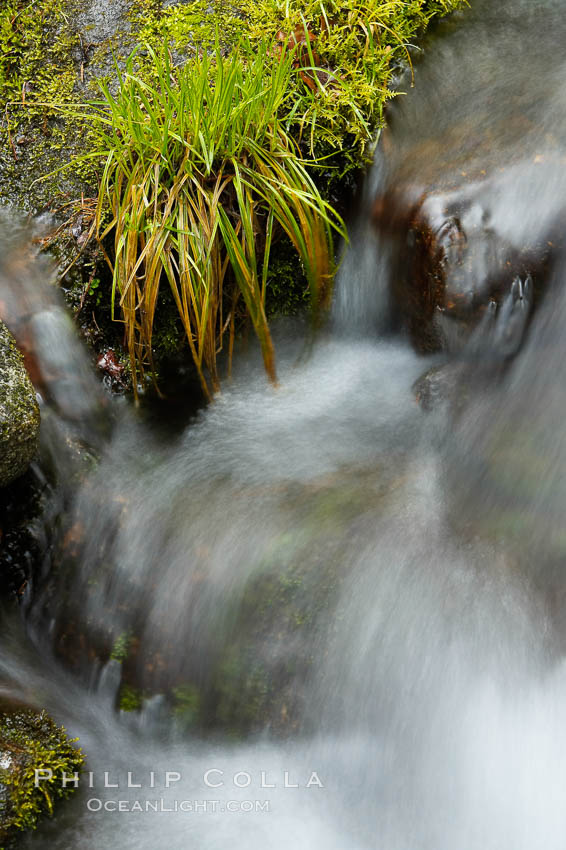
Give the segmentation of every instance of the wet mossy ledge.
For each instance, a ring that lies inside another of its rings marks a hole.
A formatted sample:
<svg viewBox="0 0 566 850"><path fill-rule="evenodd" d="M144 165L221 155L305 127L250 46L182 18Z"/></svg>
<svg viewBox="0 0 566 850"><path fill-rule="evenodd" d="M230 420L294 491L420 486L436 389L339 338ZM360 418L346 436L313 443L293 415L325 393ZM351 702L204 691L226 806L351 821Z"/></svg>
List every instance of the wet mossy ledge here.
<svg viewBox="0 0 566 850"><path fill-rule="evenodd" d="M0 850L9 850L17 845L19 836L25 831L35 829L41 819L53 815L60 800L71 796L75 789L71 780L65 785L62 779L64 774L70 779L76 774L80 773L84 760L83 754L68 737L65 730L57 725L45 712L39 712L24 706L0 703Z"/></svg>
<svg viewBox="0 0 566 850"><path fill-rule="evenodd" d="M16 342L0 320L0 487L4 487L24 473L37 451L39 439L40 413L34 389L26 371L23 358L16 346Z"/></svg>
<svg viewBox="0 0 566 850"><path fill-rule="evenodd" d="M218 0L210 4L153 0L113 0L103 7L94 0L10 0L0 12L0 136L4 164L0 174L0 200L36 212L51 209L65 225L48 245L56 252L70 303L82 313L85 332L97 346L120 350L124 320L134 389L144 374L159 374L162 358L189 351L206 396L217 390L216 351L223 349L229 362L235 338L250 325L259 337L268 374L276 376L268 322L271 316L329 304L335 248L329 232L342 233L339 215L369 157L397 76L415 57L414 41L435 18L464 6L467 0L312 0L303 4L292 0ZM234 173L251 159L252 144L240 145L231 166L228 184L222 184L227 162L225 139L217 138L209 120L214 97L233 68L241 70L234 91L243 94L226 99L228 124L246 107L261 125L250 137L262 156L277 144L275 168L255 187ZM211 81L202 112L213 142L208 146L206 168L198 160L197 143L186 135L174 151L170 141L180 122L169 126L184 96L183 84L198 84L207 74ZM190 178L198 171L200 184L188 198L185 212L195 208L191 228L200 230L200 240L190 246L174 238L186 231L184 214L179 217L177 193L183 168ZM278 179L281 162L295 169L284 200L304 200L287 211L265 193ZM249 83L250 75L272 76L282 64L287 68L277 81L277 103ZM157 176L133 173L132 162L142 160L149 170L157 164L142 147L160 147L166 163ZM217 197L209 186L216 178L225 192L215 219ZM273 109L266 139L262 101ZM156 69L167 58L170 87ZM209 201L206 215L199 206L204 189ZM179 256L192 251L187 267L180 268ZM142 219L138 218L150 188L152 196ZM120 262L126 241L130 263ZM128 110L138 105L137 115L128 122ZM68 271L71 259L81 256L73 271Z"/></svg>

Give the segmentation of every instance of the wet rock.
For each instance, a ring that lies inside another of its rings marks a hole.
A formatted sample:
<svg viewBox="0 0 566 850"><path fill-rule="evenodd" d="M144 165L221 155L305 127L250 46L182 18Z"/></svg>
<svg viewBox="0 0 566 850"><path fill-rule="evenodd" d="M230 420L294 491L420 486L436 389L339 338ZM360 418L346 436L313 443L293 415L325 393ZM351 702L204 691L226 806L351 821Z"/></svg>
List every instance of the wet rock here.
<svg viewBox="0 0 566 850"><path fill-rule="evenodd" d="M108 43L117 36L124 40L124 36L131 31L131 23L128 18L131 5L130 0L89 0L75 7L75 25L82 34L81 42L84 50ZM81 57L83 62L85 57Z"/></svg>
<svg viewBox="0 0 566 850"><path fill-rule="evenodd" d="M424 411L431 411L447 401L453 414L461 411L476 389L481 390L503 376L522 343L532 310L532 278L528 276L524 281L517 276L512 282L506 295L502 296L500 304L491 299L472 331L464 321L448 317L438 307L434 320L435 327L442 336L444 347L452 352L458 352L447 363L431 367L413 384L413 391L418 402Z"/></svg>
<svg viewBox="0 0 566 850"><path fill-rule="evenodd" d="M39 408L34 388L24 366L23 358L18 350L14 339L6 327L0 321L0 486L4 486L23 474L36 453L38 445L40 421Z"/></svg>
<svg viewBox="0 0 566 850"><path fill-rule="evenodd" d="M440 366L435 366L427 370L413 385L413 392L417 401L424 411L428 412L453 399L456 391L463 378L463 369L460 363L455 364L451 363Z"/></svg>
<svg viewBox="0 0 566 850"><path fill-rule="evenodd" d="M256 500L281 499L289 522L296 520L296 532L291 536L284 530L271 539L264 555L253 553L250 573L244 581L237 580L227 597L221 592L215 573L215 551L205 544L192 552L177 543L186 530L171 526L168 535L176 551L183 551L183 588L177 587L176 596L185 598L181 616L156 617L146 609L145 581L129 580L119 590L115 583L111 600L100 609L97 598L114 569L113 535L117 532L110 519L102 560L93 563L92 578L81 592L83 603L76 605L74 593L82 580L76 565L85 563L90 537L78 522L66 532L56 559L57 565L47 586L49 617L55 613L54 646L59 658L78 675L93 667L101 669L97 688L114 700L118 710L137 714L140 722L160 694L180 731L227 734L235 738L268 730L283 737L317 724L309 714L307 695L313 672L313 643L322 640L332 625L342 581L348 574L348 554L360 513L382 509L389 475L380 466L378 471L354 469L337 480L330 478L308 485L293 485L261 494L251 489L241 503L247 507ZM115 522L122 525L130 514L127 496L112 507ZM99 516L109 508L108 501L91 511ZM188 647L193 640L198 642L191 652L179 652L179 646ZM97 486L90 493L96 500L103 491ZM175 514L175 499L168 506L168 515ZM119 605L119 618L107 615ZM184 497L176 506L186 513ZM205 613L214 598L213 613ZM151 591L154 603L160 590ZM264 544L254 536L259 551Z"/></svg>
<svg viewBox="0 0 566 850"><path fill-rule="evenodd" d="M34 566L43 562L45 541L40 518L50 491L43 479L32 469L8 486L0 489L0 597L11 599L23 599L34 572Z"/></svg>
<svg viewBox="0 0 566 850"><path fill-rule="evenodd" d="M80 770L84 757L68 738L65 729L58 727L45 711L40 712L23 705L0 702L0 846L7 848L14 846L22 830L34 829L41 818L52 814L58 800L70 796L74 791L72 784L64 789L61 780L63 770L69 776ZM35 770L42 770L45 779L37 789L35 784ZM50 779L46 771L51 771Z"/></svg>
<svg viewBox="0 0 566 850"><path fill-rule="evenodd" d="M462 344L480 322L491 300L501 307L514 277L533 276L535 308L539 307L564 242L566 129L563 82L558 72L549 72L549 59L563 39L563 20L557 3L545 3L544 32L546 51L540 51L540 40L532 37L534 4L508 3L505 14L491 3L470 3L465 27L448 24L425 44L422 61L415 66L415 90L410 96L396 99L389 105L387 130L382 135L383 166L381 184L375 189L374 221L378 231L395 240L400 262L394 271L393 298L399 323L406 327L419 350L431 351ZM458 332L447 340L435 320L439 309ZM481 45L480 53L469 50L469 43ZM520 38L521 62L515 61ZM539 79L548 80L542 89Z"/></svg>
<svg viewBox="0 0 566 850"><path fill-rule="evenodd" d="M505 208L502 197L511 202L513 183L523 177L521 169L510 169L509 174L494 176L447 190L399 183L376 200L374 214L377 227L397 240L405 249L397 252L402 259L395 272L393 298L401 323L406 326L417 348L422 351L452 350L461 351L491 308L502 310L515 279L519 280L521 300L527 279L529 310L540 294L553 262L560 238L556 232L557 222L545 222L528 234L519 226L514 234L498 226Z"/></svg>

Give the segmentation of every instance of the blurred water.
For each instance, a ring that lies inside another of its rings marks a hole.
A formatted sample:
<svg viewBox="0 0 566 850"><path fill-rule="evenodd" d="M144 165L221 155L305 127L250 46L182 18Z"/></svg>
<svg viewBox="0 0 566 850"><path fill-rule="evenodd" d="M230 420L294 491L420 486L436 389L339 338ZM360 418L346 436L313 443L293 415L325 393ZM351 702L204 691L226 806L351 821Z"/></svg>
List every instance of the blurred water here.
<svg viewBox="0 0 566 850"><path fill-rule="evenodd" d="M564 194L561 42L564 36L564 2L510 0L497 4L479 2L448 25L417 69L417 89L397 104L367 187L338 284L331 331L309 347L301 324L276 330L281 388L267 386L257 351L239 357L234 382L168 446L124 409L111 417L57 302L41 274L0 269L1 299L29 291L38 362L46 373L47 454L63 469L57 487L81 477L58 507L65 545L54 548L53 567L26 608L26 628L4 615L0 669L2 691L47 708L82 740L95 781L23 844L31 848L238 848L367 850L562 850L566 837L566 671L563 658L565 429L563 263L559 254L515 360L532 304L530 285L509 280L508 294L459 353L420 358L393 329L390 304L399 244L369 226L372 199L392 184L435 185L444 178L451 192L461 170L475 173L466 221L483 247L487 233L498 243L542 240L560 219ZM159 692L186 681L205 692L231 682L230 711L258 697L248 680L261 668L282 697L251 725L254 734L238 743L218 721L208 735L179 729ZM89 648L135 634L138 683L154 695L133 715L114 710L121 673L119 661L93 662ZM412 385L422 373L448 360L456 379L447 402L426 415L416 404ZM92 802L191 801L193 812L89 811ZM99 466L79 475L69 441L100 452ZM465 271L480 290L490 266L483 260ZM74 633L88 647L81 655L68 648ZM226 659L242 661L245 673L236 679ZM165 771L180 773L179 781L165 788ZM211 788L204 779L210 769L213 777L225 783ZM121 787L103 789L104 772ZM61 654L83 677L66 673ZM142 789L127 788L128 770ZM314 770L320 782L306 788Z"/></svg>

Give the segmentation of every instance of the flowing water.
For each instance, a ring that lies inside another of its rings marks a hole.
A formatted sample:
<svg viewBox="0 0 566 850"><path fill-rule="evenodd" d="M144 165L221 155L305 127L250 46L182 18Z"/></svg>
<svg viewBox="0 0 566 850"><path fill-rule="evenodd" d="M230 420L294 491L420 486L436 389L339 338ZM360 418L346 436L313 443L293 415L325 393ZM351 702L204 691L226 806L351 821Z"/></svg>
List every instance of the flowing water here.
<svg viewBox="0 0 566 850"><path fill-rule="evenodd" d="M53 480L44 517L45 557L21 619L4 615L0 659L1 692L45 707L81 741L92 776L55 819L24 840L23 847L68 850L220 848L359 850L559 850L566 842L566 696L563 509L565 484L564 295L560 252L543 281L511 283L501 300L488 305L472 338L442 354L420 357L396 328L392 279L406 245L371 226L373 200L392 186L445 184L453 194L456 174L474 174L460 196L475 249L463 285L482 296L498 244L552 241L562 213L566 134L561 51L566 28L563 1L478 3L448 24L416 71L417 87L393 109L391 127L378 150L340 274L331 329L311 346L300 323L276 330L281 388L267 387L257 351L240 355L234 382L180 434L166 441L119 403L110 403L97 387L43 269L25 263L0 267L3 306L15 292L34 316L31 332L44 396L42 462ZM454 385L452 398L426 413L416 404L413 384L424 372L447 362ZM146 695L140 712L115 710L123 668L107 651L126 636L136 648L128 675ZM185 693L184 711L171 711L171 693ZM205 701L200 723L186 718L198 711L195 694Z"/></svg>

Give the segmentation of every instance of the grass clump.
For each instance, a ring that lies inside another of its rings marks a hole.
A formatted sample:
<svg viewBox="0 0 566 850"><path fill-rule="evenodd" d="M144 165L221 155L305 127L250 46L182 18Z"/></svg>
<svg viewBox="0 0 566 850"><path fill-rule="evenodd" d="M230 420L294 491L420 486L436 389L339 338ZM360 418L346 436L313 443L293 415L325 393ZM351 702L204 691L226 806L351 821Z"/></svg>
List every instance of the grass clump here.
<svg viewBox="0 0 566 850"><path fill-rule="evenodd" d="M308 149L311 156L332 156L327 164L334 172L317 181L323 192L329 177L340 180L349 172L358 170L366 160L377 128L383 124L385 103L393 97L393 78L411 59L412 41L425 31L432 19L466 5L468 0L300 0L216 0L207 6L196 0L170 6L159 16L149 14L143 0L137 0L147 18L138 36L143 43L156 46L166 40L180 50L190 50L198 46L209 47L214 44L216 26L221 25L223 44L230 50L244 38L254 50L266 40L274 43L278 50L294 48L294 65L297 73L289 79L292 106L290 128L292 135Z"/></svg>
<svg viewBox="0 0 566 850"><path fill-rule="evenodd" d="M275 381L274 353L267 320L268 308L283 313L302 300L305 276L314 309L327 305L334 268L332 231L343 233L342 221L329 204L366 161L376 129L383 123L384 104L392 97L391 80L396 71L410 59L411 38L424 30L433 17L461 6L466 0L260 0L218 0L205 7L198 0L169 7L158 14L148 14L147 0L138 0L146 20L137 36L148 54L135 75L130 64L116 98L104 87L105 104L96 119L107 127L105 142L106 165L100 195L112 210L109 225L98 229L99 238L114 233L113 302L122 308L133 376L153 367L152 337L160 283L168 280L205 394L209 397L220 387L216 359L228 333L228 354L231 358L236 316L241 304L260 341L267 373ZM292 297L275 291L273 270L282 264L299 283L284 282ZM157 45L170 44L173 54L187 59L184 69L175 68ZM219 26L222 32L222 50L218 45Z"/></svg>
<svg viewBox="0 0 566 850"><path fill-rule="evenodd" d="M95 234L105 247L112 272L112 316L123 320L134 388L147 370L155 375L154 350L161 347L159 319L174 304L175 319L167 322L167 342L185 334L205 394L210 398L220 385L217 358L224 349L229 364L238 321L249 320L259 338L268 375L276 380L274 353L268 325L269 313L297 310L308 291L315 313L328 304L334 268L333 236L345 233L342 221L333 208L365 162L391 92L393 74L411 58L411 41L434 17L464 5L465 0L213 0L208 5L192 0L163 8L160 0L132 0L131 34L124 34L120 48L137 40L140 48L116 80L100 81L103 99L86 109L77 104L84 68L71 58L83 43L68 23L69 0L6 0L0 16L0 91L5 111L5 146L11 153L14 181L45 146L66 160L68 152L61 135L73 134L72 146L93 151L69 163L80 181L90 183L95 165L100 182L93 221L82 200L78 211L86 232ZM19 133L20 121L29 120L34 133Z"/></svg>
<svg viewBox="0 0 566 850"><path fill-rule="evenodd" d="M334 270L333 232L345 235L341 219L319 193L300 150L287 130L286 115L292 107L291 79L295 74L295 50L276 50L265 42L252 52L243 45L226 57L218 45L213 56L205 51L181 68L173 66L167 47L158 54L149 48L152 71L150 82L135 70L135 56L130 58L116 95L102 82L103 98L89 114L98 132L99 148L93 155L104 160L96 218L98 240L113 234L113 304L121 308L133 376L140 377L148 366L153 371L152 334L160 286L169 285L177 307L204 392L210 398L219 387L217 356L228 332L228 353L231 357L238 301L248 316L259 339L267 374L276 381L273 347L266 314L266 287L271 246L280 233L287 235L300 259L307 279L314 311L327 307Z"/></svg>

